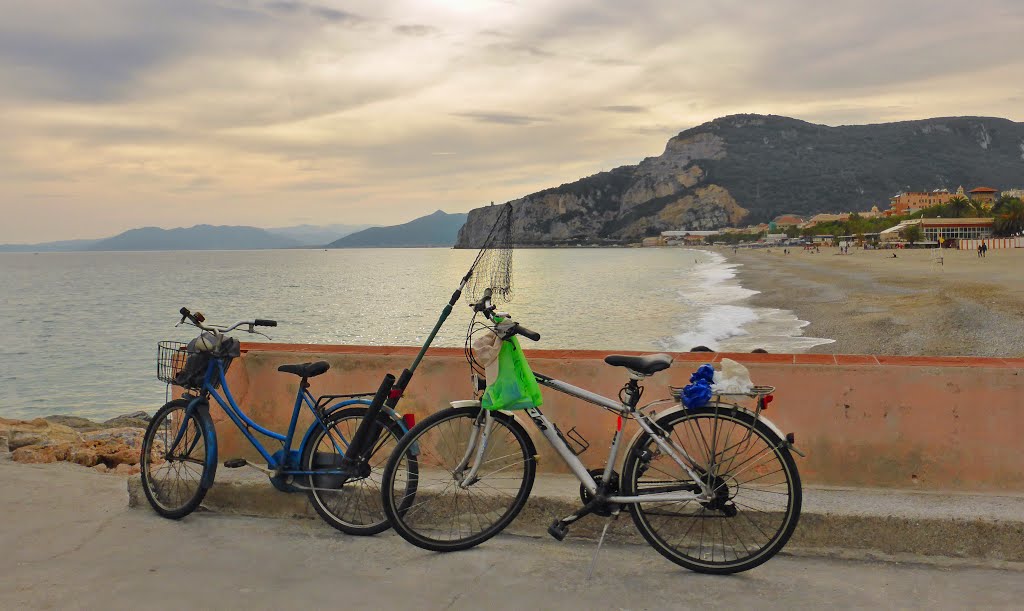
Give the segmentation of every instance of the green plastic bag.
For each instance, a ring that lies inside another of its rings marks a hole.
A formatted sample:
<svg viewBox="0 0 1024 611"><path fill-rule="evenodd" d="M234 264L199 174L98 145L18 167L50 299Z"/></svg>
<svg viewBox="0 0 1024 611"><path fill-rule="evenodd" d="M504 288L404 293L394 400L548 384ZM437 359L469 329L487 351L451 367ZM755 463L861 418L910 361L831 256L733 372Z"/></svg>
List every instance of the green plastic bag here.
<svg viewBox="0 0 1024 611"><path fill-rule="evenodd" d="M495 380L487 387L481 401L482 408L490 410L520 410L542 406L542 397L540 389L515 336L502 343L498 357L498 373Z"/></svg>

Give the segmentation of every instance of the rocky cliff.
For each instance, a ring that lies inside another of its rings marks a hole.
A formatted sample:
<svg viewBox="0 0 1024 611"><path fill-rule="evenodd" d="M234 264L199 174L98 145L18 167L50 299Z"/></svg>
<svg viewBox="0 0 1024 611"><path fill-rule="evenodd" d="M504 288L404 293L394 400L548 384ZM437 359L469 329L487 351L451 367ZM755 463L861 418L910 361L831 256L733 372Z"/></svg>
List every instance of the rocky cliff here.
<svg viewBox="0 0 1024 611"><path fill-rule="evenodd" d="M888 198L898 191L985 185L1003 189L1024 182L1024 124L996 118L960 117L871 125L830 127L778 116L733 115L687 130L672 138L661 155L513 200L516 240L523 245L634 242L670 229L704 230L768 220L785 213L811 215L817 212L867 210L873 205L888 207ZM455 247L477 248L490 229L499 206L473 209L460 233Z"/></svg>

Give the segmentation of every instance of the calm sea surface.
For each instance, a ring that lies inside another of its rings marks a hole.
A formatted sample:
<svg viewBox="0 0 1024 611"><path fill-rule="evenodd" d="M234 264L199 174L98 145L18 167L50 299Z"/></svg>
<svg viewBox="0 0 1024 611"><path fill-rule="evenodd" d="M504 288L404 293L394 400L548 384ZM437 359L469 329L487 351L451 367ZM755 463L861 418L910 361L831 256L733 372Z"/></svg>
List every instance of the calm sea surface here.
<svg viewBox="0 0 1024 611"><path fill-rule="evenodd" d="M203 312L212 323L232 323L241 319L274 318L280 325L268 333L277 342L385 345L420 345L476 252L442 249L279 250L273 251L0 254L0 316L4 334L0 346L0 416L26 418L62 413L103 419L139 409L152 413L163 403L165 387L155 377L156 342L163 339L190 340L195 334L191 327L174 328L181 305ZM537 348L685 350L699 343L723 350L799 351L828 340L802 337L803 323L788 312L744 305L752 293L736 284L732 267L714 252L664 249L572 249L515 251L514 300L505 308L520 322L544 336ZM470 309L457 307L433 345L462 347ZM263 339L240 333L243 342Z"/></svg>

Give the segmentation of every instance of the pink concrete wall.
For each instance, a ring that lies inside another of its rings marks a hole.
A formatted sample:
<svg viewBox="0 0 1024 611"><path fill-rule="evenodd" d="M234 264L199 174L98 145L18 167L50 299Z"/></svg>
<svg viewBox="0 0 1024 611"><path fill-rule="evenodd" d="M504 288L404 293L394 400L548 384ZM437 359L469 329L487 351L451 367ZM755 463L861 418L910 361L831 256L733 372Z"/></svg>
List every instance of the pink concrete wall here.
<svg viewBox="0 0 1024 611"><path fill-rule="evenodd" d="M681 353L672 368L647 380L644 402L668 396L668 384L684 385L698 364L728 357L747 365L755 383L777 386L776 398L765 414L785 432L795 432L798 447L809 455L797 461L805 484L913 488L935 490L1024 492L1024 359L888 357L849 355L813 355ZM310 381L314 394L375 390L384 372L398 373L412 361L416 348L269 344L245 344L228 377L236 398L257 421L283 432L286 428L299 378L275 371L279 364L322 359L331 362L331 371ZM444 407L452 400L471 398L468 367L460 349L435 349L425 358L399 408L421 418ZM625 380L624 370L603 364L604 351L527 351L534 370L613 397ZM564 430L575 426L593 445L582 457L587 466L602 467L614 425L614 416L596 407L544 388L544 412ZM257 456L226 416L214 406L222 457ZM563 464L528 423L541 455L541 470L564 471ZM311 418L304 414L303 430Z"/></svg>

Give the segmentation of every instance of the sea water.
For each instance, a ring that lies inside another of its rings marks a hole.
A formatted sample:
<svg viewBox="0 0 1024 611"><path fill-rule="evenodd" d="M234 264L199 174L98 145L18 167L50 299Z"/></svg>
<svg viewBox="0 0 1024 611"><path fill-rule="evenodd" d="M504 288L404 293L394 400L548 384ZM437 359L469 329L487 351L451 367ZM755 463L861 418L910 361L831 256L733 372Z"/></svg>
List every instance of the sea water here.
<svg viewBox="0 0 1024 611"><path fill-rule="evenodd" d="M203 312L211 323L232 323L242 319L273 318L280 327L266 330L275 342L382 345L421 345L476 252L446 249L274 250L270 251L0 254L0 416L25 418L64 413L100 419L141 409L151 413L163 403L165 386L155 379L156 342L165 339L187 341L196 334L191 327L175 327L180 306ZM753 307L746 302L753 292L738 285L734 265L715 252L671 248L649 249L517 249L514 261L514 297L505 308L522 324L542 334L542 341L529 348L617 350L684 351L701 344L717 350L797 352L830 340L803 336L804 323L788 311ZM463 347L471 313L462 300L438 335L434 346ZM268 341L240 332L242 341Z"/></svg>

